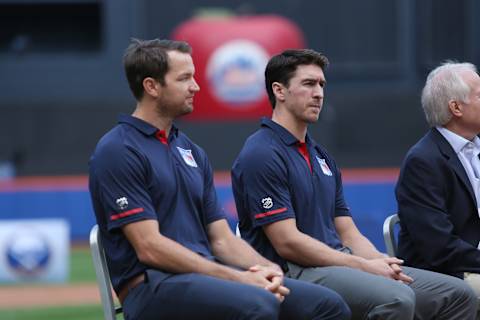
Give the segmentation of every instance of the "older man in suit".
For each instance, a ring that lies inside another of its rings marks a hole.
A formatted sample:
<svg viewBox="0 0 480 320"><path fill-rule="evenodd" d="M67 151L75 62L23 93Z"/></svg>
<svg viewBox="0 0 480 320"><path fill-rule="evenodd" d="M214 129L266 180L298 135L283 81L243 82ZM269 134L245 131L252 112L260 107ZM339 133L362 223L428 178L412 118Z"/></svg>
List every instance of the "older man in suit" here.
<svg viewBox="0 0 480 320"><path fill-rule="evenodd" d="M480 252L479 248L480 236L480 162L479 158L480 140L477 136L480 132L480 79L475 66L469 63L446 62L432 71L428 76L422 95L422 106L431 129L423 138L410 149L404 161L396 188L401 230L399 237L399 256L403 258L407 265L439 272L464 278L480 297Z"/></svg>

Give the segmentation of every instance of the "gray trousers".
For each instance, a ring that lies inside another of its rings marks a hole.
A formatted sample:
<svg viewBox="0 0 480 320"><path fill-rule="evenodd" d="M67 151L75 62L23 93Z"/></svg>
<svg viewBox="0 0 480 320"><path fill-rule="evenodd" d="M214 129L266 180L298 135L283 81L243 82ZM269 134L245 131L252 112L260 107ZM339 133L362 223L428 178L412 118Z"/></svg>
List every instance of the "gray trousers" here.
<svg viewBox="0 0 480 320"><path fill-rule="evenodd" d="M352 319L383 319L408 320L412 319L423 320L431 319L446 320L474 320L476 316L477 304L477 297L471 288L462 280L454 277L429 271L407 267L402 267L404 273L413 278L413 283L406 285L400 282L351 268L338 266L305 268L289 262L286 274L288 277L323 285L339 293L348 304L352 312Z"/></svg>

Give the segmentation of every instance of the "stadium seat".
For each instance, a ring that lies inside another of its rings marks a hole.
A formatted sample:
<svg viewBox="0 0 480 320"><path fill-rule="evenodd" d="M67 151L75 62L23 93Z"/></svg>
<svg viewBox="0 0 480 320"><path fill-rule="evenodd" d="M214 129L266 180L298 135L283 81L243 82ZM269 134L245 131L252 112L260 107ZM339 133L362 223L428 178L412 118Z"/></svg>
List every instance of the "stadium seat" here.
<svg viewBox="0 0 480 320"><path fill-rule="evenodd" d="M385 219L383 226L383 235L387 253L390 256L396 256L397 250L397 242L395 238L395 233L394 231L395 225L399 223L399 218L397 214L393 214Z"/></svg>
<svg viewBox="0 0 480 320"><path fill-rule="evenodd" d="M98 225L94 225L91 230L90 235L90 247L98 285L99 287L100 295L104 313L105 320L116 320L116 315L122 313L122 309L120 306L116 307L115 306L113 298L109 273L106 261L105 255L100 236Z"/></svg>

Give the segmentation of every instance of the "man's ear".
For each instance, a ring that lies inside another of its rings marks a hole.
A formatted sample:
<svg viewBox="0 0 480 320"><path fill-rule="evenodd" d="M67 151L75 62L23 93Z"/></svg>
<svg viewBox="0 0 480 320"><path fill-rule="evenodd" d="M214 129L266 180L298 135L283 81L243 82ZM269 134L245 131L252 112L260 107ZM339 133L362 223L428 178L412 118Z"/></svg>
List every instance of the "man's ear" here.
<svg viewBox="0 0 480 320"><path fill-rule="evenodd" d="M452 116L457 117L461 117L463 114L463 105L455 100L451 100L448 102L448 106Z"/></svg>
<svg viewBox="0 0 480 320"><path fill-rule="evenodd" d="M142 82L145 93L155 98L156 98L160 95L161 87L160 83L156 80L150 77L147 77L143 79L143 82Z"/></svg>
<svg viewBox="0 0 480 320"><path fill-rule="evenodd" d="M285 99L285 91L286 89L284 85L278 82L273 82L272 85L272 90L275 96L277 101L279 101L283 102Z"/></svg>

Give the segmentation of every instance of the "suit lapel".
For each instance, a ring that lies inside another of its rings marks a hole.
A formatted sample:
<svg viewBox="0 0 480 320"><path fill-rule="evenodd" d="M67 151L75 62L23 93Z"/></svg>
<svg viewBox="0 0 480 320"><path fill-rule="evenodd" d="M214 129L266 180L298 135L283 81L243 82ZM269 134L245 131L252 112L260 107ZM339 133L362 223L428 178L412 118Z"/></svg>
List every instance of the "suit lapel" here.
<svg viewBox="0 0 480 320"><path fill-rule="evenodd" d="M460 180L464 184L476 206L479 207L476 203L476 198L472 186L465 170L463 166L458 157L449 143L437 129L432 128L430 132L433 140L437 145L440 151L447 161L450 166L455 172Z"/></svg>

